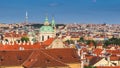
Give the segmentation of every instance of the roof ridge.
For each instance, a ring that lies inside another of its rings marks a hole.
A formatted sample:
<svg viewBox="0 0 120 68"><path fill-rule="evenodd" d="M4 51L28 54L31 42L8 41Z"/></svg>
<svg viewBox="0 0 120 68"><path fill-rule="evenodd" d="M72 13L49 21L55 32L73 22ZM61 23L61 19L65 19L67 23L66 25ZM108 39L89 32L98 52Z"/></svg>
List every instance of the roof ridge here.
<svg viewBox="0 0 120 68"><path fill-rule="evenodd" d="M40 51L40 52L54 60L61 63L62 64L69 66L68 65L68 64L61 61L55 58L41 50Z"/></svg>
<svg viewBox="0 0 120 68"><path fill-rule="evenodd" d="M32 52L27 59L28 60L26 60L20 65L23 65L29 61L31 56L33 56L33 54L35 58L36 56L37 58L38 54L34 55L35 52L36 54L36 50ZM33 64L36 62L32 63ZM32 66L31 64L30 67Z"/></svg>

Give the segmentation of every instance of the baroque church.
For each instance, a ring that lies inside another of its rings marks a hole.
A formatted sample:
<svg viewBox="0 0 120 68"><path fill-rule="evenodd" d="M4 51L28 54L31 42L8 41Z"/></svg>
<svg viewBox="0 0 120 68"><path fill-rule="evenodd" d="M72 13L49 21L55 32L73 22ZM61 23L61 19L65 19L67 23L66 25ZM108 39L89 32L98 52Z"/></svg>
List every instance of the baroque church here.
<svg viewBox="0 0 120 68"><path fill-rule="evenodd" d="M43 42L50 38L55 38L56 36L56 30L54 18L53 17L51 23L49 23L47 15L44 22L44 25L40 28L39 33L39 42Z"/></svg>

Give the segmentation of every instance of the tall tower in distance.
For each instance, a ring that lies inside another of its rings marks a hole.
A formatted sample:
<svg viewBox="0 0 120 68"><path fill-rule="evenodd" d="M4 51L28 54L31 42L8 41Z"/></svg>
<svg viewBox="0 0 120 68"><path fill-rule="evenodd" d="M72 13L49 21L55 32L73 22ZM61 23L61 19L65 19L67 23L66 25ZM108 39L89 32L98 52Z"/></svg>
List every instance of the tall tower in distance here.
<svg viewBox="0 0 120 68"><path fill-rule="evenodd" d="M28 24L28 12L26 11L25 23L26 24Z"/></svg>

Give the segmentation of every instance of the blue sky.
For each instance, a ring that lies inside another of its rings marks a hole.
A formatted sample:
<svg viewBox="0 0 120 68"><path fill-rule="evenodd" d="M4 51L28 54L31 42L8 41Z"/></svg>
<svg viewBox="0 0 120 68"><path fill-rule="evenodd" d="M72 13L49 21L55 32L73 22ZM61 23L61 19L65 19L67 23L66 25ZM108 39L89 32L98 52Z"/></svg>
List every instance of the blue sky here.
<svg viewBox="0 0 120 68"><path fill-rule="evenodd" d="M27 10L29 18L29 22L38 22L43 23L45 16L48 15L50 22L53 15L55 18L56 23L105 23L114 24L119 24L120 22L120 0L0 0L0 22L3 23L17 23L25 21L25 13Z"/></svg>

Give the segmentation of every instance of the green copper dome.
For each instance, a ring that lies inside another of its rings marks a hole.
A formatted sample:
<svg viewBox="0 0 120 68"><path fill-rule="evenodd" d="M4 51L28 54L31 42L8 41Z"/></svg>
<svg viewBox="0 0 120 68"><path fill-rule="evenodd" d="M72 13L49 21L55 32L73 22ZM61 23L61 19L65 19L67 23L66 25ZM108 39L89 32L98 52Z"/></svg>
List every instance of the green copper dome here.
<svg viewBox="0 0 120 68"><path fill-rule="evenodd" d="M54 32L54 29L50 26L43 26L40 28L40 32Z"/></svg>
<svg viewBox="0 0 120 68"><path fill-rule="evenodd" d="M53 27L49 25L48 19L47 15L44 22L44 27L43 25L40 29L40 32L54 32L54 31Z"/></svg>

